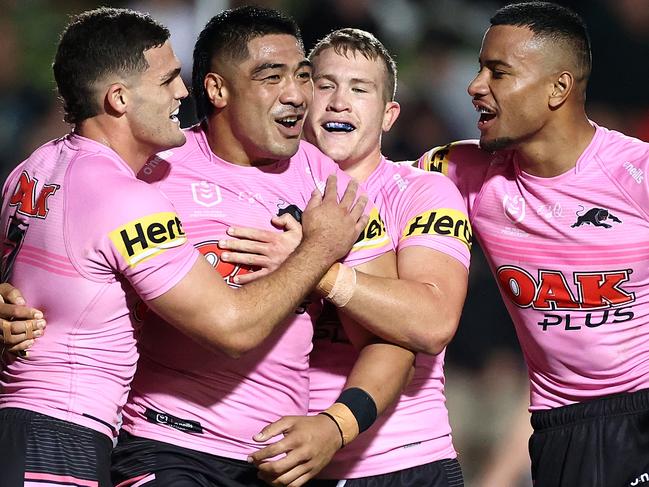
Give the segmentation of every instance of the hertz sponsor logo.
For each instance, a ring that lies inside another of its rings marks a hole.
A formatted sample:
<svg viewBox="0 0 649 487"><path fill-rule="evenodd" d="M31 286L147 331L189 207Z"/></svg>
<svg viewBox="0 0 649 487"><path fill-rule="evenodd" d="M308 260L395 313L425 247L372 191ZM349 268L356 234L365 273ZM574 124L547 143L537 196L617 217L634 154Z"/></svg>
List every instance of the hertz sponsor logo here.
<svg viewBox="0 0 649 487"><path fill-rule="evenodd" d="M369 222L357 240L351 251L356 250L381 247L389 244L390 241L384 224L377 209L373 208L369 216Z"/></svg>
<svg viewBox="0 0 649 487"><path fill-rule="evenodd" d="M440 146L433 149L424 154L418 161L418 167L429 172L439 172L448 175L448 157L452 149L453 143L444 146Z"/></svg>
<svg viewBox="0 0 649 487"><path fill-rule="evenodd" d="M470 249L472 241L472 230L466 214L458 210L446 208L439 208L441 209L432 210L425 212L411 219L405 227L401 240L414 236L433 234L445 236L451 236L460 240Z"/></svg>
<svg viewBox="0 0 649 487"><path fill-rule="evenodd" d="M120 253L128 263L132 267L168 249L180 246L187 241L181 222L175 213L169 212L163 212L146 216L128 223L109 233L109 237Z"/></svg>

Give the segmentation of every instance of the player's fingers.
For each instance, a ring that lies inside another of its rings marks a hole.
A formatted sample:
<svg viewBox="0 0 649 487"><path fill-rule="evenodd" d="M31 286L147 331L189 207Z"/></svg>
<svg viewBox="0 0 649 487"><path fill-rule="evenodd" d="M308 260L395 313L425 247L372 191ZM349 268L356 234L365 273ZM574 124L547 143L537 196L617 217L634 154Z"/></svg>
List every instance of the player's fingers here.
<svg viewBox="0 0 649 487"><path fill-rule="evenodd" d="M26 357L27 350L33 346L36 340L31 340L24 340L17 344L13 346L6 349L6 351L12 353L12 354Z"/></svg>
<svg viewBox="0 0 649 487"><path fill-rule="evenodd" d="M294 416L285 416L274 422L266 426L258 433L252 438L256 441L261 442L266 441L271 438L280 434L282 434L291 427L294 423Z"/></svg>
<svg viewBox="0 0 649 487"><path fill-rule="evenodd" d="M358 189L358 183L352 179L348 183L340 203L342 206L349 209L352 208Z"/></svg>
<svg viewBox="0 0 649 487"><path fill-rule="evenodd" d="M335 174L330 174L327 179L323 199L324 202L329 201L336 202L338 201L337 188L337 178Z"/></svg>
<svg viewBox="0 0 649 487"><path fill-rule="evenodd" d="M43 319L43 313L39 310L30 307L26 307L22 305L8 304L0 303L0 317L9 320L17 320L22 319L26 320L31 319Z"/></svg>
<svg viewBox="0 0 649 487"><path fill-rule="evenodd" d="M227 235L241 239L247 239L264 242L269 242L272 237L272 233L266 230L248 227L229 227L227 231Z"/></svg>
<svg viewBox="0 0 649 487"><path fill-rule="evenodd" d="M254 267L263 267L268 264L268 260L265 256L252 253L232 252L228 251L221 254L221 258L224 262Z"/></svg>
<svg viewBox="0 0 649 487"><path fill-rule="evenodd" d="M18 344L24 341L39 337L43 335L45 326L46 325L45 320L34 320L10 322L5 320L0 320L2 331L2 341L5 346L12 346Z"/></svg>
<svg viewBox="0 0 649 487"><path fill-rule="evenodd" d="M252 240L243 240L229 239L227 240L219 241L218 247L225 250L230 250L240 252L252 253L261 254L265 254L269 245L268 243L264 243Z"/></svg>
<svg viewBox="0 0 649 487"><path fill-rule="evenodd" d="M233 280L236 284L243 285L254 281L268 274L269 270L266 268L259 269L261 270L243 274L239 274L234 276Z"/></svg>
<svg viewBox="0 0 649 487"><path fill-rule="evenodd" d="M358 221L355 226L355 229L359 236L362 233L367 226L369 222L369 216L367 215L363 215Z"/></svg>
<svg viewBox="0 0 649 487"><path fill-rule="evenodd" d="M247 460L252 463L259 464L265 460L283 454L288 453L290 450L288 442L282 439L250 454ZM269 466L264 470L268 471L272 471L273 467ZM275 463L277 462L264 462L267 464Z"/></svg>
<svg viewBox="0 0 649 487"><path fill-rule="evenodd" d="M277 228L282 229L285 231L290 231L297 230L301 229L301 224L291 215L287 213L280 216L276 216L271 219L271 223Z"/></svg>
<svg viewBox="0 0 649 487"><path fill-rule="evenodd" d="M359 219L363 213L368 202L368 198L366 194L362 194L356 201L351 209L350 214L355 220Z"/></svg>
<svg viewBox="0 0 649 487"><path fill-rule="evenodd" d="M316 188L312 191L310 199L305 209L305 212L321 205L323 200L322 194L318 188Z"/></svg>
<svg viewBox="0 0 649 487"><path fill-rule="evenodd" d="M288 463L282 464L285 459L274 462L268 462L260 466L260 471L264 473L269 478L273 478L272 485L286 486L308 473L311 469L308 462L297 462L294 460ZM266 467L271 464L278 464L274 467L278 470L274 472L266 470L261 470L262 467Z"/></svg>
<svg viewBox="0 0 649 487"><path fill-rule="evenodd" d="M0 301L10 303L17 305L25 305L25 301L20 291L8 283L2 283L0 286Z"/></svg>

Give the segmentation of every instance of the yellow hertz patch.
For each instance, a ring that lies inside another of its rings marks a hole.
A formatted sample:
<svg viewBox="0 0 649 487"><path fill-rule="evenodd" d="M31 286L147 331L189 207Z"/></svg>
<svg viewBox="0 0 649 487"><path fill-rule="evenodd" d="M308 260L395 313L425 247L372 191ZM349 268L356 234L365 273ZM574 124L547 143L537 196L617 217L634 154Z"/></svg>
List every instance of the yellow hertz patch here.
<svg viewBox="0 0 649 487"><path fill-rule="evenodd" d="M418 162L418 167L426 171L433 172L440 172L448 176L448 157L452 150L454 144L451 143L444 146L439 146L429 151L422 156Z"/></svg>
<svg viewBox="0 0 649 487"><path fill-rule="evenodd" d="M439 209L427 211L411 219L408 223L402 235L402 240L413 236L433 234L444 236L450 236L456 238L465 244L470 250L473 238L472 229L466 214L458 210L446 208Z"/></svg>
<svg viewBox="0 0 649 487"><path fill-rule="evenodd" d="M177 215L171 212L163 212L146 216L128 223L111 232L109 236L114 245L130 266L134 267L140 263L170 248L178 247L187 241L182 225Z"/></svg>
<svg viewBox="0 0 649 487"><path fill-rule="evenodd" d="M385 225L381 218L377 209L373 208L369 216L369 222L357 240L352 249L352 251L356 250L376 248L389 245L390 244L390 240L386 230Z"/></svg>

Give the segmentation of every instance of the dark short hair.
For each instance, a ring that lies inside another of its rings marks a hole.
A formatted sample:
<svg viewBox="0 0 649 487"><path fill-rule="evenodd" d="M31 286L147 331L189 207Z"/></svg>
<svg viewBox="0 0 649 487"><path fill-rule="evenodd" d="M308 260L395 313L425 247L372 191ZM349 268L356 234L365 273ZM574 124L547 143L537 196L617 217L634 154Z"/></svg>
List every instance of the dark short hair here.
<svg viewBox="0 0 649 487"><path fill-rule="evenodd" d="M192 92L196 105L197 115L200 121L210 115L214 108L207 96L204 86L205 76L212 71L212 63L215 58L225 62L243 61L249 57L248 43L255 38L275 34L285 34L295 37L299 44L303 48L300 30L294 20L273 9L250 6L242 7L223 11L212 18L199 35L194 48L192 78Z"/></svg>
<svg viewBox="0 0 649 487"><path fill-rule="evenodd" d="M383 62L385 70L384 97L386 102L394 100L396 94L397 82L397 69L395 61L383 44L372 34L364 30L353 28L343 28L330 33L319 41L310 52L308 58L312 60L326 49L333 48L336 53L340 55L347 56L348 52L355 53L361 53L366 59L374 61L380 58Z"/></svg>
<svg viewBox="0 0 649 487"><path fill-rule="evenodd" d="M507 5L498 10L490 21L492 26L501 25L507 25L528 28L538 37L561 43L569 49L574 56L575 67L577 71L575 75L579 81L587 81L591 71L592 64L590 38L584 21L579 15L566 7L549 2L526 2Z"/></svg>
<svg viewBox="0 0 649 487"><path fill-rule="evenodd" d="M84 12L74 17L62 33L53 64L54 75L60 96L64 104L66 122L77 124L100 113L101 107L96 101L93 86L98 80L109 74L127 75L144 72L149 66L144 56L144 51L164 44L170 37L169 31L148 15L127 9L102 8Z"/></svg>

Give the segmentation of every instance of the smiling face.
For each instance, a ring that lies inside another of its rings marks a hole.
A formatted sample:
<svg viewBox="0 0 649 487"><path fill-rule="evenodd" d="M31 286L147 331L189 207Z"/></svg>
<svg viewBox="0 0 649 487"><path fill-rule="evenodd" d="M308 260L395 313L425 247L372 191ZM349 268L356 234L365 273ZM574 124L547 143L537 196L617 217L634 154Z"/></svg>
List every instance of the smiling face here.
<svg viewBox="0 0 649 487"><path fill-rule="evenodd" d="M546 41L534 37L533 32L527 28L505 25L497 25L488 29L483 40L480 56L480 71L468 88L468 93L473 97L473 103L480 115L478 127L481 133L480 143L483 148L490 151L516 147L519 143L527 141L539 134L552 114L548 101L553 89L554 72L545 50L547 48Z"/></svg>
<svg viewBox="0 0 649 487"><path fill-rule="evenodd" d="M149 66L144 72L135 76L129 84L129 90L132 95L133 105L128 114L129 124L134 137L142 146L150 148L150 152L154 153L184 144L186 138L180 128L177 116L180 105L180 101L188 95L185 85L180 76L180 63L174 53L168 40L162 46L149 49L143 53Z"/></svg>
<svg viewBox="0 0 649 487"><path fill-rule="evenodd" d="M347 51L346 55L336 53L333 48L326 48L312 59L314 66L314 97L305 126L305 138L346 169L366 161L376 164L380 159L381 138L383 131L389 130L399 114L398 103L385 100L386 69L381 59L371 60L359 52Z"/></svg>
<svg viewBox="0 0 649 487"><path fill-rule="evenodd" d="M133 102L133 106L129 111L128 116L131 130L135 139L144 147L149 147L152 154L164 150L183 145L185 141L185 135L181 130L177 115L180 107L180 101L187 96L187 89L180 75L180 63L167 40L162 46L149 49L144 52L144 57L149 65L144 73L134 76L129 87Z"/></svg>
<svg viewBox="0 0 649 487"><path fill-rule="evenodd" d="M313 95L313 85L311 79L311 67L296 37L284 34L274 34L254 38L248 44L249 56L245 60L222 69L224 88L227 92L224 107L221 114L227 129L232 135L230 143L238 147L229 147L227 152L235 163L252 164L263 164L292 157L298 150L304 117Z"/></svg>

